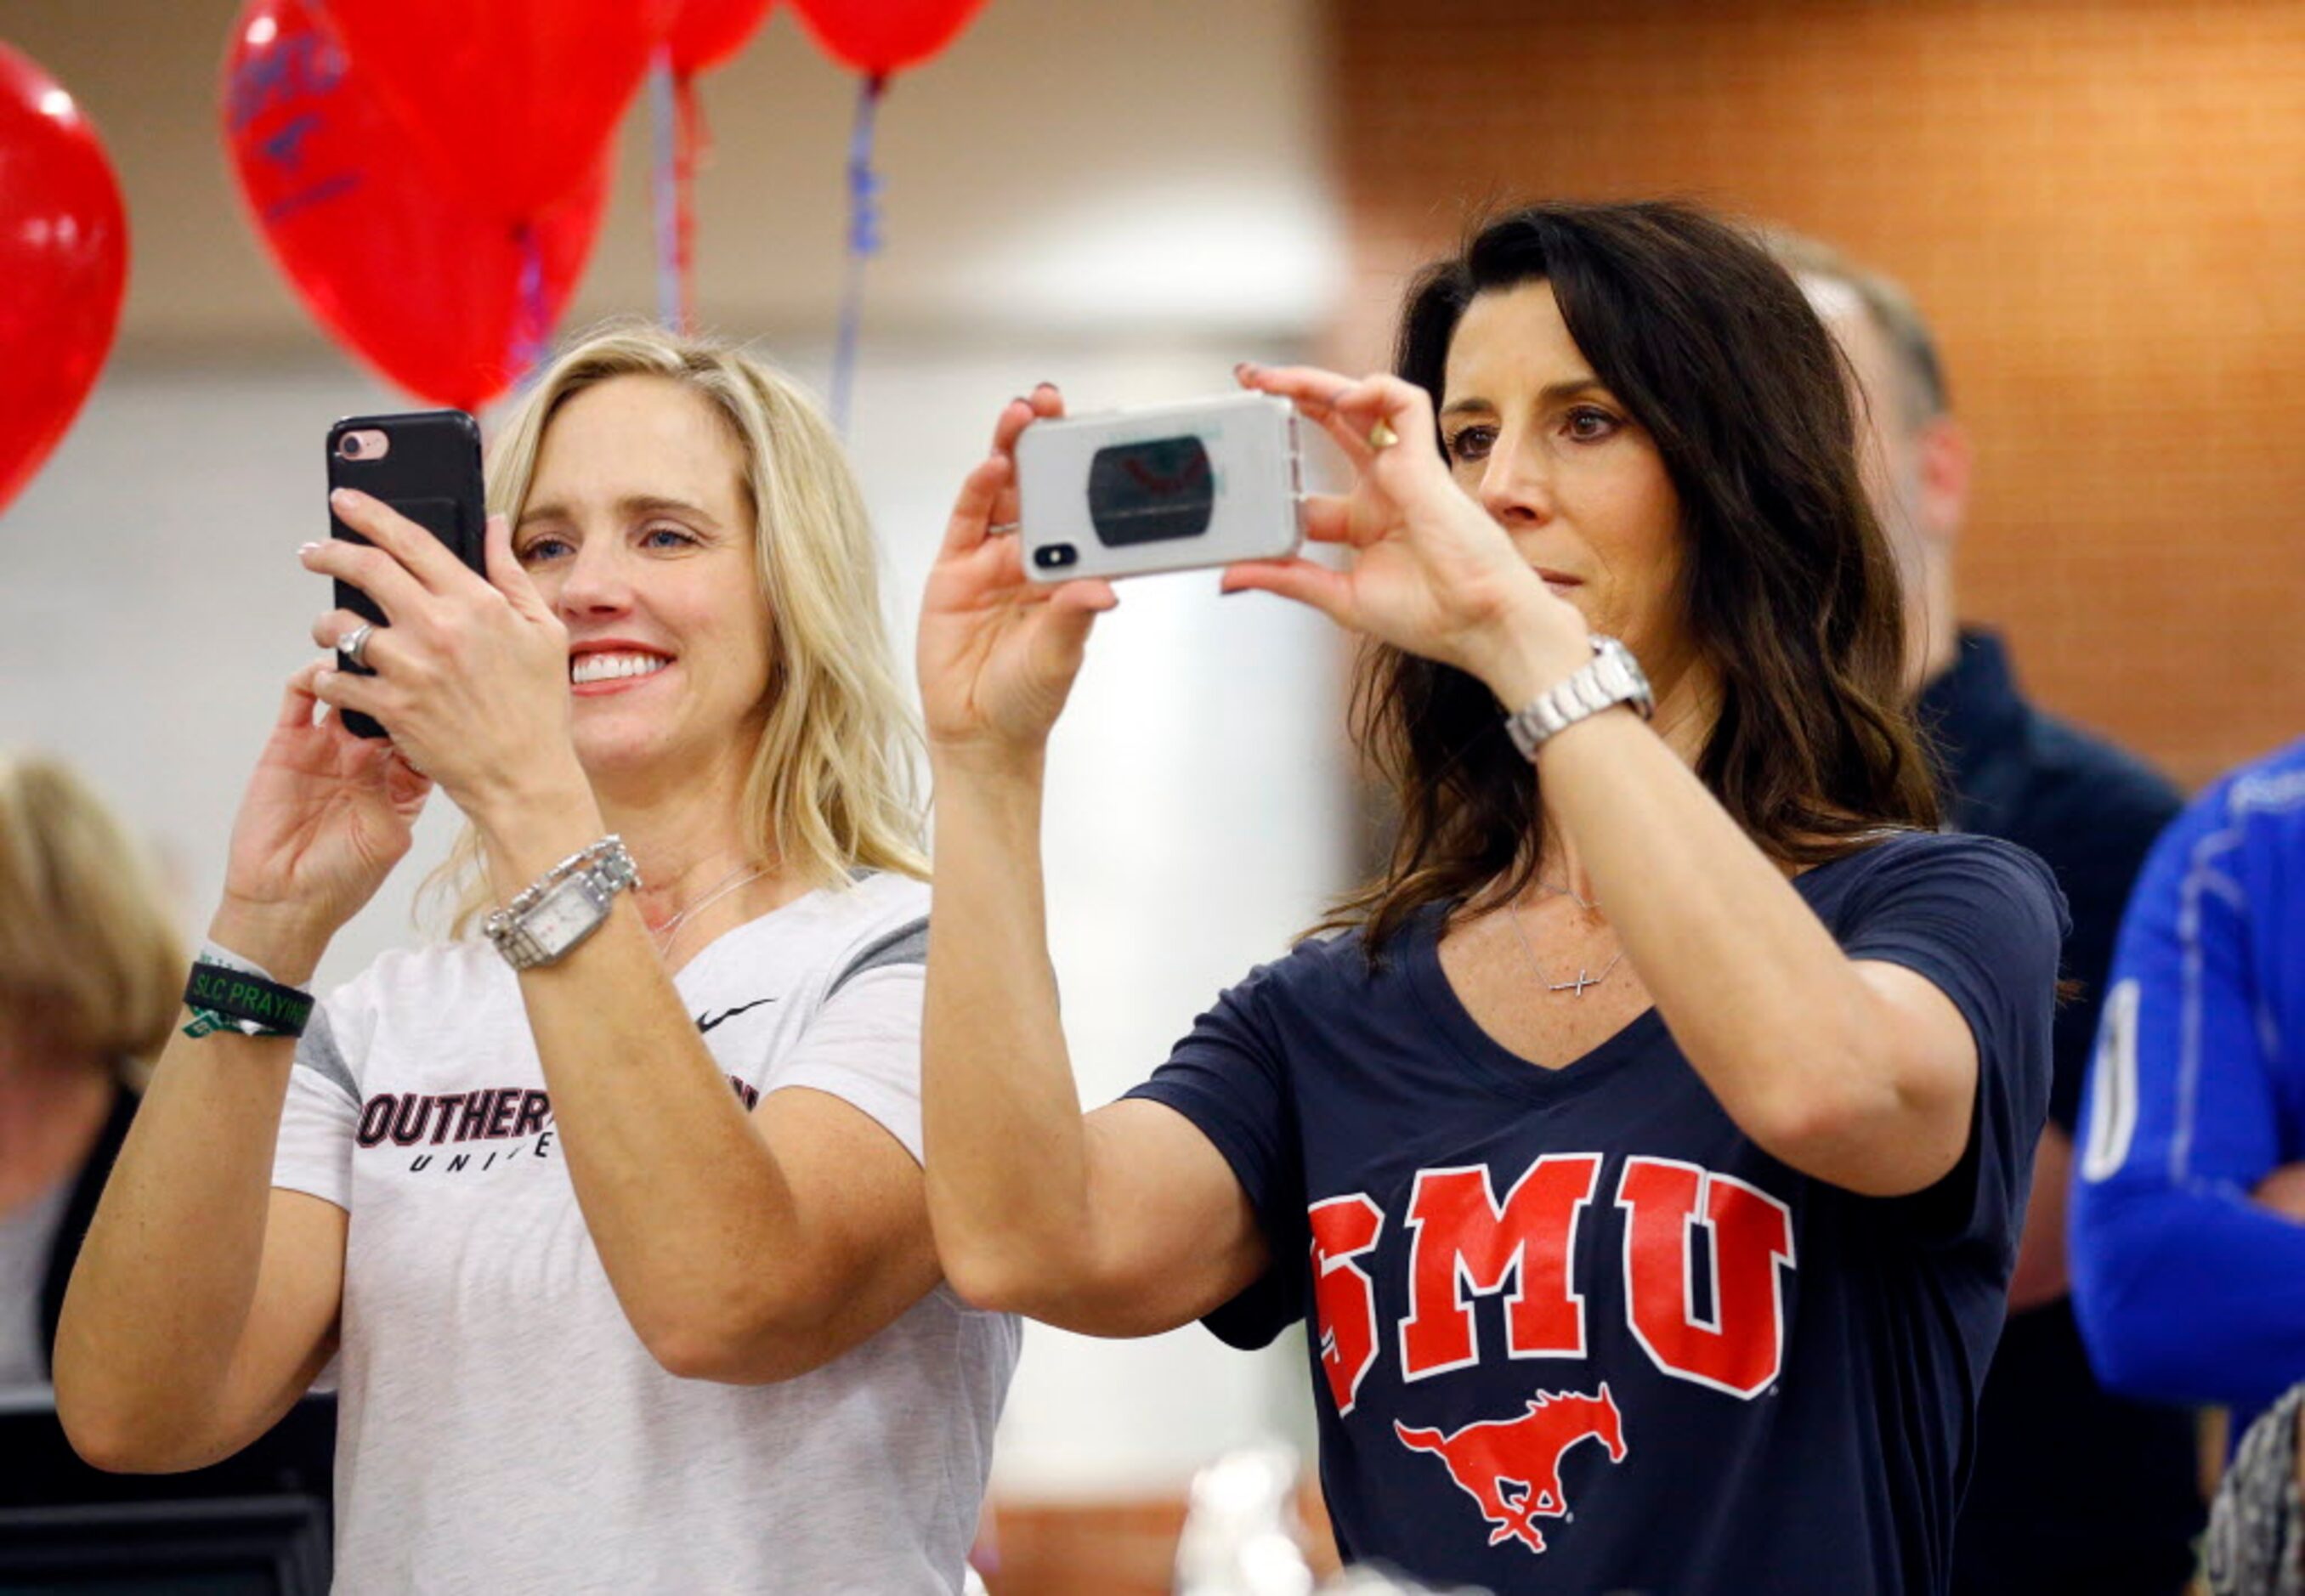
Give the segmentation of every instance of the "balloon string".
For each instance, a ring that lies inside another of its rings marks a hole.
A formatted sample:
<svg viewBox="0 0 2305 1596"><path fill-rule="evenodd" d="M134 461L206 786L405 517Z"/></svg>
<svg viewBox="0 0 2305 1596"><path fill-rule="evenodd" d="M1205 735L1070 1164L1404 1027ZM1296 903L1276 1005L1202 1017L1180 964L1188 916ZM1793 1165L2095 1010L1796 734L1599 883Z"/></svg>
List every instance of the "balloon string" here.
<svg viewBox="0 0 2305 1596"><path fill-rule="evenodd" d="M692 73L679 75L676 82L678 118L676 166L676 208L675 241L681 314L680 329L685 334L695 330L694 232L693 175L710 154L710 135Z"/></svg>
<svg viewBox="0 0 2305 1596"><path fill-rule="evenodd" d="M533 223L523 221L516 227L515 241L520 256L517 310L511 357L517 380L523 381L544 361L549 335L546 302L541 244Z"/></svg>
<svg viewBox="0 0 2305 1596"><path fill-rule="evenodd" d="M653 235L659 320L669 328L685 329L679 265L678 129L675 78L668 46L657 50L649 72Z"/></svg>
<svg viewBox="0 0 2305 1596"><path fill-rule="evenodd" d="M864 78L859 98L847 167L851 208L846 278L832 376L832 405L835 425L845 437L847 434L861 324L866 262L880 248L879 201L881 179L872 167L875 116L887 81L883 73Z"/></svg>

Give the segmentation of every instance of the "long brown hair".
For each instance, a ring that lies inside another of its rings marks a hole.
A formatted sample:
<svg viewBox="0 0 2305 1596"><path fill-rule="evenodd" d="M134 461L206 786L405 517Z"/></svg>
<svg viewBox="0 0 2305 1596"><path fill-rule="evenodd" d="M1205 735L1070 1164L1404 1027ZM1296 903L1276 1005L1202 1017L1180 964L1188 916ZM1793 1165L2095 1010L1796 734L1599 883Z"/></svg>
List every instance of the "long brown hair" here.
<svg viewBox="0 0 2305 1596"><path fill-rule="evenodd" d="M1793 281L1755 242L1724 222L1684 203L1535 205L1490 221L1455 256L1427 267L1406 298L1394 369L1442 403L1446 358L1459 320L1477 293L1548 281L1570 335L1598 377L1654 439L1678 496L1686 548L1680 602L1691 641L1720 680L1719 713L1696 767L1705 786L1764 851L1784 862L1816 863L1860 849L1884 827L1934 827L1938 802L1905 701L1903 623L1894 563L1859 481L1854 421L1839 351ZM1353 691L1353 732L1395 796L1399 825L1387 865L1332 910L1325 928L1359 926L1371 960L1415 913L1435 903L1487 908L1525 889L1539 866L1544 810L1530 768L1511 745L1488 688L1467 674L1388 646L1364 651Z"/></svg>

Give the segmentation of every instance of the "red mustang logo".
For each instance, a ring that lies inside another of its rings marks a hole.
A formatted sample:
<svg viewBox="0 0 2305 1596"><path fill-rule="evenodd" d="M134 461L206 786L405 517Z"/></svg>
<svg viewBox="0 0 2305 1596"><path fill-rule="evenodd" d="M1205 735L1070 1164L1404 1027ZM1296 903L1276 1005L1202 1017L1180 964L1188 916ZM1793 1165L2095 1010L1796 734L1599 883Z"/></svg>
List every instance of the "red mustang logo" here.
<svg viewBox="0 0 2305 1596"><path fill-rule="evenodd" d="M1475 1498L1492 1528L1489 1545L1518 1538L1534 1553L1542 1553L1546 1543L1533 1521L1536 1516L1561 1518L1568 1512L1560 1476L1561 1459L1577 1443L1590 1437L1604 1444L1613 1464L1628 1456L1619 1412L1604 1381L1596 1395L1537 1391L1519 1418L1472 1422L1451 1433L1394 1424L1397 1436L1408 1449L1438 1454L1458 1486Z"/></svg>

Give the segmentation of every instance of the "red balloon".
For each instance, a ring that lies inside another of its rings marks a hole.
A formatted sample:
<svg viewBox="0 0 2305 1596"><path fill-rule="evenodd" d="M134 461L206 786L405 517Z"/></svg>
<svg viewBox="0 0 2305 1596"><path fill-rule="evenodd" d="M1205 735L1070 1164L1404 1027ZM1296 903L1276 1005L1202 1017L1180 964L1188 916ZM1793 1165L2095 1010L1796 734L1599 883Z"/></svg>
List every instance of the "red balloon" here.
<svg viewBox="0 0 2305 1596"><path fill-rule="evenodd" d="M829 54L862 73L884 76L923 63L941 52L982 8L986 0L793 0L812 35Z"/></svg>
<svg viewBox="0 0 2305 1596"><path fill-rule="evenodd" d="M428 400L473 411L507 387L531 361L566 301L592 248L608 186L606 156L594 158L576 193L522 225L472 212L441 195L361 67L352 63L303 0L249 0L236 25L225 74L224 136L233 167L259 231L311 313L337 340L404 388Z"/></svg>
<svg viewBox="0 0 2305 1596"><path fill-rule="evenodd" d="M762 23L770 8L771 0L684 0L668 40L674 72L689 76L720 65L737 52Z"/></svg>
<svg viewBox="0 0 2305 1596"><path fill-rule="evenodd" d="M112 342L125 284L127 235L123 202L95 130L65 91L28 58L0 43L0 348L7 352L9 377L0 386L0 508L4 508L59 442L92 387Z"/></svg>
<svg viewBox="0 0 2305 1596"><path fill-rule="evenodd" d="M474 208L515 222L572 193L596 165L671 22L680 0L328 0L324 15L372 90L396 111L406 136L441 188Z"/></svg>

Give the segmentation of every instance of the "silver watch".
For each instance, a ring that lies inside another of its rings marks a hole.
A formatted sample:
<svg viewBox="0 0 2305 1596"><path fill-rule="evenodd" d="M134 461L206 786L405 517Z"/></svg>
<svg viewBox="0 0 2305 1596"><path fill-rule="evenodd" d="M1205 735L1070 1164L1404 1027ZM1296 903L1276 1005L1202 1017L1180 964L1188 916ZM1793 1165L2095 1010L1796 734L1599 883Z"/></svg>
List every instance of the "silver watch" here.
<svg viewBox="0 0 2305 1596"><path fill-rule="evenodd" d="M514 970L523 970L557 961L597 930L608 916L616 892L640 885L634 861L618 836L613 834L560 862L503 908L491 913L483 923L484 933Z"/></svg>
<svg viewBox="0 0 2305 1596"><path fill-rule="evenodd" d="M1579 670L1506 717L1506 730L1523 757L1534 762L1543 743L1571 725L1621 703L1632 705L1646 720L1653 713L1654 699L1650 685L1631 651L1615 638L1595 634L1590 640L1595 658Z"/></svg>

